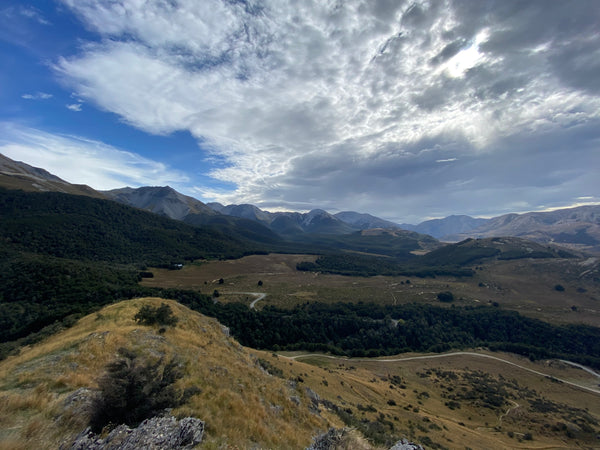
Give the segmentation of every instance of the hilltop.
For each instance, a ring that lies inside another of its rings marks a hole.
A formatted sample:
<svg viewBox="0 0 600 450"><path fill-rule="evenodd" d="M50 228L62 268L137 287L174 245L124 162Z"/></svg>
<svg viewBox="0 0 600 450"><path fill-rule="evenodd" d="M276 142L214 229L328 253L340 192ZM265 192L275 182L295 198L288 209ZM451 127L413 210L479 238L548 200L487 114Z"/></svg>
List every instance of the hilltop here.
<svg viewBox="0 0 600 450"><path fill-rule="evenodd" d="M327 421L309 411L311 402L304 389L289 385L285 380L270 375L261 367L259 359L228 336L228 331L215 320L193 312L176 302L154 298L147 298L119 302L83 318L71 328L0 363L0 388L2 428L0 435L0 448L57 448L62 443L68 443L87 426L90 410L83 389L96 389L99 375L105 371L107 364L118 357L118 348L125 347L147 361L175 360L184 375L177 383L177 391L193 393L185 403L173 410L175 416L195 416L207 422L206 441L218 446L297 448L310 444L311 436L327 429ZM133 318L142 305L158 306L163 303L169 305L179 322L160 333L159 327L142 326Z"/></svg>

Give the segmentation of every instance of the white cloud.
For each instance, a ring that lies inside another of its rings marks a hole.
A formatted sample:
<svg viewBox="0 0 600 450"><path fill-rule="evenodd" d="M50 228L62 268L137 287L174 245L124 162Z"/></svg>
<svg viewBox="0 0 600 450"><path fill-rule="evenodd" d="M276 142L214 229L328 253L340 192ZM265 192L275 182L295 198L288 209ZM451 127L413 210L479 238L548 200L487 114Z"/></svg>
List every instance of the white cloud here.
<svg viewBox="0 0 600 450"><path fill-rule="evenodd" d="M147 185L169 185L178 188L189 181L189 177L158 162L150 160L134 153L121 150L100 142L76 136L56 135L6 122L0 122L0 153L12 159L21 161L37 167L41 167L71 183L89 185L96 189L105 190L128 186L137 187Z"/></svg>
<svg viewBox="0 0 600 450"><path fill-rule="evenodd" d="M65 105L67 109L68 109L75 112L81 112L82 110L82 104L80 103L76 103L72 104L69 104Z"/></svg>
<svg viewBox="0 0 600 450"><path fill-rule="evenodd" d="M37 92L34 94L22 94L21 98L29 100L46 100L52 98L53 96L52 94L41 92Z"/></svg>
<svg viewBox="0 0 600 450"><path fill-rule="evenodd" d="M19 14L29 19L34 20L43 25L51 25L51 22L46 19L40 11L36 8L32 6L21 6L18 10Z"/></svg>
<svg viewBox="0 0 600 450"><path fill-rule="evenodd" d="M62 0L105 40L85 46L81 54L57 61L55 69L80 96L145 131L160 134L189 129L210 152L226 161L225 167L216 168L209 174L220 181L236 182L237 190L213 195L223 202L298 204L312 201L349 208L358 204L375 213L368 205L401 200L388 192L398 192L415 205L424 198L411 186L416 185L435 195L458 194L461 179L480 179L471 189L485 188L488 180L462 174L456 181L445 178L458 175L445 163L456 159L482 161L492 152L526 161L535 154L536 138L599 121L600 99L593 93L597 82L581 60L568 72L555 59L574 57L566 50L589 47L594 20L587 17L585 3L568 11L578 25L563 30L565 6L555 3L512 10L501 1L482 9L451 1L384 4L370 1L328 2L256 1L236 2L182 0L178 2L139 1ZM489 170L506 185L513 184L513 173ZM597 148L578 136L589 160ZM544 152L537 154L536 165L546 164ZM501 209L504 197L498 188L496 204ZM527 173L533 187L538 182L536 173ZM521 150L510 154L510 142ZM564 175L556 175L554 182L559 186ZM430 190L420 179L429 178Z"/></svg>

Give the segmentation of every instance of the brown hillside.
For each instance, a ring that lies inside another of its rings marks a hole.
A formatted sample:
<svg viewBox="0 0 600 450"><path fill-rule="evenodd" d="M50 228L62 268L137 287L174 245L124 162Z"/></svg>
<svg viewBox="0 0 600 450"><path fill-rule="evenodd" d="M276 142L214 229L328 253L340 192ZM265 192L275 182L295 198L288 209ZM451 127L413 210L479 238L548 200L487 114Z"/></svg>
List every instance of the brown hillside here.
<svg viewBox="0 0 600 450"><path fill-rule="evenodd" d="M54 449L69 443L86 425L90 413L85 401L97 387L97 380L122 346L153 361L162 358L179 362L185 376L177 382L177 390L196 389L188 402L172 411L176 417L194 416L206 421L205 441L198 448L215 449L252 448L301 449L307 447L314 436L333 426L354 428L348 448L388 448L398 439L406 437L429 448L594 448L600 428L600 410L598 378L582 369L555 361L532 362L512 355L482 352L424 356L402 355L398 358L350 359L313 355L281 355L248 349L239 345L216 320L200 315L173 301L151 298L118 302L84 318L71 328L0 362L0 449ZM132 319L144 304L158 308L163 302L169 305L179 322L161 331L159 327L141 325Z"/></svg>
<svg viewBox="0 0 600 450"><path fill-rule="evenodd" d="M198 417L206 422L206 440L216 448L227 447L301 448L310 444L312 436L328 428L327 420L309 411L305 391L291 386L284 380L270 375L262 369L254 356L226 334L218 322L191 311L175 302L151 298L123 302L106 307L99 312L81 319L74 327L59 334L0 363L0 449L54 449L64 442L68 442L87 426L87 411L76 406L66 407L66 403L73 405L72 394L79 388L97 388L96 382L106 365L115 358L120 347L126 347L150 358L175 358L183 364L185 375L177 384L181 390L191 387L199 388L201 392L191 397L188 403L174 410L173 415ZM170 306L180 321L160 335L157 327L141 326L132 319L143 303L158 306L164 301Z"/></svg>

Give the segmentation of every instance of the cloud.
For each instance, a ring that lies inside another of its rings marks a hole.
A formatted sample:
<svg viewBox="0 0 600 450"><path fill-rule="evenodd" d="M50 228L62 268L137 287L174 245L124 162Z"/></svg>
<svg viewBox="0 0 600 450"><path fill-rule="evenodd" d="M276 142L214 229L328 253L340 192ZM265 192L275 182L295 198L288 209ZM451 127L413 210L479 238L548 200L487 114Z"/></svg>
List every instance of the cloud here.
<svg viewBox="0 0 600 450"><path fill-rule="evenodd" d="M22 94L21 98L29 100L44 100L52 98L53 96L52 94L41 92L37 92L34 94Z"/></svg>
<svg viewBox="0 0 600 450"><path fill-rule="evenodd" d="M45 25L51 25L50 21L46 19L40 10L32 6L20 6L12 5L7 7L0 9L0 17L5 20L14 20L20 17L24 18L27 20L32 20L40 24Z"/></svg>
<svg viewBox="0 0 600 450"><path fill-rule="evenodd" d="M68 109L75 112L81 112L82 110L82 103L75 103L73 104L69 104L65 105L67 109Z"/></svg>
<svg viewBox="0 0 600 450"><path fill-rule="evenodd" d="M10 158L39 166L71 183L86 184L100 190L106 190L128 186L137 187L147 185L170 185L176 188L183 188L190 179L187 175L134 153L121 150L103 143L76 136L57 135L7 122L0 122L0 152Z"/></svg>
<svg viewBox="0 0 600 450"><path fill-rule="evenodd" d="M40 10L32 6L22 6L18 8L18 13L23 16L31 20L34 20L39 23L43 25L51 25L51 22L46 19L43 15Z"/></svg>
<svg viewBox="0 0 600 450"><path fill-rule="evenodd" d="M207 153L227 162L209 172L214 179L237 184L235 190L213 194L218 201L267 205L314 205L364 210L392 217L506 210L517 195L533 208L547 198L536 186L542 186L565 203L573 201L583 181L599 187L590 174L594 166L576 167L572 153L591 163L597 161L600 113L598 53L600 34L596 31L600 13L593 1L555 2L397 2L389 1L309 2L275 1L253 2L192 1L162 2L63 0L101 40L82 47L81 53L58 60L53 68L79 96L104 110L118 114L126 122L149 133L164 134L187 129L202 142ZM535 168L548 167L552 174L518 169L525 162ZM561 136L569 136L572 145L564 145ZM572 169L560 171L558 163L565 163Z"/></svg>

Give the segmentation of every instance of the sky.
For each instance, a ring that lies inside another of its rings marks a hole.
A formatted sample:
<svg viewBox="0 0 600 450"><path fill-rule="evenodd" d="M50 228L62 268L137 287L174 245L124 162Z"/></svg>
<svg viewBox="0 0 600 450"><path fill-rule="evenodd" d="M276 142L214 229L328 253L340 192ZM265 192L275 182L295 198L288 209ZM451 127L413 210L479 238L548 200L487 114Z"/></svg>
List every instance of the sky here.
<svg viewBox="0 0 600 450"><path fill-rule="evenodd" d="M0 2L0 154L45 169L69 182L87 184L96 189L169 185L204 202L249 203L270 211L324 209L333 213L347 210L367 213L399 223L414 223L455 214L490 217L512 212L536 211L600 203L600 3L596 0L455 0L408 1L394 0L41 0Z"/></svg>

